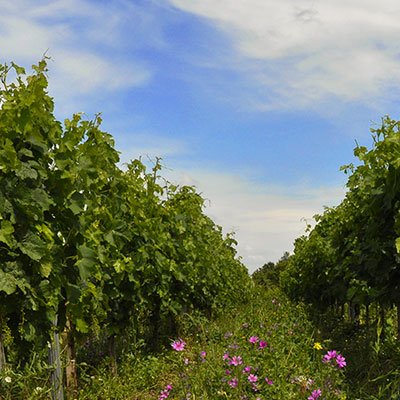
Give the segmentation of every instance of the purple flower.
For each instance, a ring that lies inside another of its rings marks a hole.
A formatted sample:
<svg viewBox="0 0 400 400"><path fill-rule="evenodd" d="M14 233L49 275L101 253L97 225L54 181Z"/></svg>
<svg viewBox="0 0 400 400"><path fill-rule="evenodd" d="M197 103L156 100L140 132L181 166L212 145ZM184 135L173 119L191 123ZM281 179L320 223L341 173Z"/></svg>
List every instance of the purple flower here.
<svg viewBox="0 0 400 400"><path fill-rule="evenodd" d="M272 385L273 383L273 381L268 379L269 378L265 378L265 382L266 380L267 384Z"/></svg>
<svg viewBox="0 0 400 400"><path fill-rule="evenodd" d="M229 375L231 372L228 368L225 372L225 374Z"/></svg>
<svg viewBox="0 0 400 400"><path fill-rule="evenodd" d="M183 351L185 344L186 346L186 341L185 343L182 339L179 339L179 340L172 343L171 346L177 351Z"/></svg>
<svg viewBox="0 0 400 400"><path fill-rule="evenodd" d="M201 352L201 356L202 358L206 357L206 352L204 351Z"/></svg>
<svg viewBox="0 0 400 400"><path fill-rule="evenodd" d="M251 366L248 366L244 368L242 372L243 374L248 373L252 372L251 371L252 366L251 368Z"/></svg>
<svg viewBox="0 0 400 400"><path fill-rule="evenodd" d="M311 396L308 397L308 400L314 400L320 398L322 394L320 389L316 390L314 390L311 395Z"/></svg>
<svg viewBox="0 0 400 400"><path fill-rule="evenodd" d="M243 327L246 328L248 328L248 324L247 323L243 323Z"/></svg>
<svg viewBox="0 0 400 400"><path fill-rule="evenodd" d="M258 342L258 337L252 336L252 338L251 336L249 340L251 343L255 343L254 344Z"/></svg>

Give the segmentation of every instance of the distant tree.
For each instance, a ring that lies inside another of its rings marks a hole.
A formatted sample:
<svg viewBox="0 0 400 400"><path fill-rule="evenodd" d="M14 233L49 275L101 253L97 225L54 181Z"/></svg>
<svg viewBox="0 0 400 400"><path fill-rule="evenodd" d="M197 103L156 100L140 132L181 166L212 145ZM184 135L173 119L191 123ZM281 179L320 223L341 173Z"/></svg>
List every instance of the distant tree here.
<svg viewBox="0 0 400 400"><path fill-rule="evenodd" d="M256 284L260 285L266 289L274 287L280 286L280 277L281 273L286 267L290 256L289 252L285 252L281 258L275 263L271 262L266 263L262 267L258 269L252 274L252 278Z"/></svg>

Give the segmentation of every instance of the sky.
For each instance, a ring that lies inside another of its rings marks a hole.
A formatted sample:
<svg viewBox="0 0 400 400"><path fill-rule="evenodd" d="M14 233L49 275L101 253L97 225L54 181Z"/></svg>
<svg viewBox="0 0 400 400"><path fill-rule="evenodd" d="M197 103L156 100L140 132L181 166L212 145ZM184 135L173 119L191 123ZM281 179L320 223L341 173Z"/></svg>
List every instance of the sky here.
<svg viewBox="0 0 400 400"><path fill-rule="evenodd" d="M89 120L101 111L103 120L102 129L113 135L123 163L141 156L146 160L162 157L165 168L161 174L175 184L194 185L206 200L205 212L227 233L235 231L238 254L251 273L269 261L277 261L285 251L292 252L294 239L304 234L307 223L326 206L338 205L345 196L347 176L339 169L342 165L357 162L352 152L356 144L372 147L371 128L379 127L384 114L399 120L400 82L400 2L392 0L324 0L80 0L0 0L0 63L13 61L28 70L46 54L49 58L49 93L55 100L55 116L62 121L81 111Z"/></svg>

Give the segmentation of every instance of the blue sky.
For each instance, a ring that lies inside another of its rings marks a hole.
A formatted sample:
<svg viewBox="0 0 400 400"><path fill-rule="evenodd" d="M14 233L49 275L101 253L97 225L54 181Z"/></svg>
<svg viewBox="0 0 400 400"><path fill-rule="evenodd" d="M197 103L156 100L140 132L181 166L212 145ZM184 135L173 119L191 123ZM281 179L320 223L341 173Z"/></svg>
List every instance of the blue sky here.
<svg viewBox="0 0 400 400"><path fill-rule="evenodd" d="M371 146L370 128L379 123L384 114L398 120L400 73L399 23L400 3L390 0L372 1L316 0L112 0L108 1L90 0L0 0L0 62L14 62L28 68L46 53L53 59L49 63L50 95L55 97L57 117L62 120L81 110L91 119L95 113L102 112L103 128L114 136L123 162L142 155L162 157L167 168L163 174L175 183L195 185L208 201L206 211L227 232L235 230L239 254L251 272L266 262L279 260L284 251L292 251L294 239L304 233L305 221L328 206L338 204L344 196L346 177L339 169L341 165L354 162L353 151L356 139L362 145Z"/></svg>

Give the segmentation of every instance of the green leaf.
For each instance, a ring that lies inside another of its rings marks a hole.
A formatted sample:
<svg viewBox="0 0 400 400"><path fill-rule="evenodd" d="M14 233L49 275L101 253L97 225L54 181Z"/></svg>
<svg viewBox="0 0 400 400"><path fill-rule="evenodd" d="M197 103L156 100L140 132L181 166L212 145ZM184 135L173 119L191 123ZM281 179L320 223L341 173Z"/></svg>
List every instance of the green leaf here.
<svg viewBox="0 0 400 400"><path fill-rule="evenodd" d="M32 260L39 261L47 254L47 248L46 244L42 241L40 239L37 235L32 232L28 232L25 236L22 241L18 243L18 246L22 252L31 258Z"/></svg>
<svg viewBox="0 0 400 400"><path fill-rule="evenodd" d="M397 253L400 253L400 237L399 237L398 238L397 237L395 241Z"/></svg>
<svg viewBox="0 0 400 400"><path fill-rule="evenodd" d="M0 241L5 243L11 248L15 248L16 244L16 241L13 235L14 231L14 229L10 221L4 220L2 222L1 220L0 237Z"/></svg>
<svg viewBox="0 0 400 400"><path fill-rule="evenodd" d="M46 278L48 278L52 270L52 263L50 262L41 262L40 267L41 275Z"/></svg>
<svg viewBox="0 0 400 400"><path fill-rule="evenodd" d="M91 274L92 267L97 261L97 256L96 252L89 248L83 245L78 247L78 253L82 258L75 264L78 268L80 276L83 281L86 281L87 279Z"/></svg>
<svg viewBox="0 0 400 400"><path fill-rule="evenodd" d="M76 285L68 283L67 286L66 290L67 292L67 299L72 303L77 303L79 300L82 293L81 289Z"/></svg>
<svg viewBox="0 0 400 400"><path fill-rule="evenodd" d="M0 271L0 291L4 291L7 295L10 295L15 292L16 288L17 287L15 278L10 274L6 273L1 270Z"/></svg>

